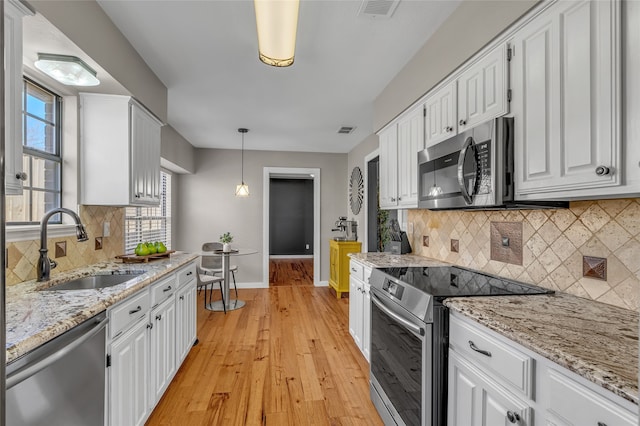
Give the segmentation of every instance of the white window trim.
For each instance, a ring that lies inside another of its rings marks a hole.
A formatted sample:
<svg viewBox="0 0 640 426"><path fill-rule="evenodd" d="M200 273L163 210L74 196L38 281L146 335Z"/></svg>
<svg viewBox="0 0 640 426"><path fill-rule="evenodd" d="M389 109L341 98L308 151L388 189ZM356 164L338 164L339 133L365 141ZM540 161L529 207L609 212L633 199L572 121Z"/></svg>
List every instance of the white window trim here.
<svg viewBox="0 0 640 426"><path fill-rule="evenodd" d="M15 242L29 240L40 240L40 224L35 224L33 225L14 225L6 227L6 242ZM57 238L71 236L76 236L76 229L75 224L51 224L47 226L47 238Z"/></svg>

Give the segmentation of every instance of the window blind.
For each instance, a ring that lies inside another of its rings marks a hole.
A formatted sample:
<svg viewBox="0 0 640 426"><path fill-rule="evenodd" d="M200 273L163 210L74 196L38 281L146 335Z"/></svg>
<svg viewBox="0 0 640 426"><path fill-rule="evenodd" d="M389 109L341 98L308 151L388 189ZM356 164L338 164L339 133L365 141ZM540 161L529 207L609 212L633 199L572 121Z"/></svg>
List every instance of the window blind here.
<svg viewBox="0 0 640 426"><path fill-rule="evenodd" d="M127 207L125 210L125 253L132 253L139 242L153 242L160 241L164 243L167 249L171 249L171 174L161 170L160 185L160 204L156 207Z"/></svg>

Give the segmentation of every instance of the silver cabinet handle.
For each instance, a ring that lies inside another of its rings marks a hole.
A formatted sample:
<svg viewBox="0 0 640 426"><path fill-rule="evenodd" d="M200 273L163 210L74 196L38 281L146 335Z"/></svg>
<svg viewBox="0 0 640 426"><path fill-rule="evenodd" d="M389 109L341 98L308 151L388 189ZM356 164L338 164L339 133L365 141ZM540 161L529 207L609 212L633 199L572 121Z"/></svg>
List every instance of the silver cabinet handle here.
<svg viewBox="0 0 640 426"><path fill-rule="evenodd" d="M397 200L393 197L390 198L391 202L395 202Z"/></svg>
<svg viewBox="0 0 640 426"><path fill-rule="evenodd" d="M448 126L443 130L448 133L453 131L453 127L449 126Z"/></svg>
<svg viewBox="0 0 640 426"><path fill-rule="evenodd" d="M507 414L507 419L508 419L510 423L516 423L520 421L520 417L519 414L511 411L508 411Z"/></svg>
<svg viewBox="0 0 640 426"><path fill-rule="evenodd" d="M163 292L166 292L171 290L173 288L170 286L166 287L168 288L163 289Z"/></svg>
<svg viewBox="0 0 640 426"><path fill-rule="evenodd" d="M468 342L471 349L479 353L488 357L492 357L491 352L484 350L480 349L475 345L473 341L469 340Z"/></svg>
<svg viewBox="0 0 640 426"><path fill-rule="evenodd" d="M180 300L184 300L184 296L180 296L179 299Z"/></svg>
<svg viewBox="0 0 640 426"><path fill-rule="evenodd" d="M598 166L595 170L596 175L601 176L609 175L611 171L609 170L611 169L605 166Z"/></svg>
<svg viewBox="0 0 640 426"><path fill-rule="evenodd" d="M354 268L351 268L352 273L353 272L357 272L358 271Z"/></svg>
<svg viewBox="0 0 640 426"><path fill-rule="evenodd" d="M156 315L155 319L158 320L162 320L162 316L163 315L159 314L157 315Z"/></svg>
<svg viewBox="0 0 640 426"><path fill-rule="evenodd" d="M129 311L129 315L131 315L141 311L141 306L136 306L138 307L134 309Z"/></svg>
<svg viewBox="0 0 640 426"><path fill-rule="evenodd" d="M153 328L153 324L152 323L148 323L147 325L147 329L151 329Z"/></svg>
<svg viewBox="0 0 640 426"><path fill-rule="evenodd" d="M23 172L19 172L15 174L15 178L22 181L26 181L28 176L27 173Z"/></svg>
<svg viewBox="0 0 640 426"><path fill-rule="evenodd" d="M459 125L462 126L466 125L466 120L462 119L459 121Z"/></svg>

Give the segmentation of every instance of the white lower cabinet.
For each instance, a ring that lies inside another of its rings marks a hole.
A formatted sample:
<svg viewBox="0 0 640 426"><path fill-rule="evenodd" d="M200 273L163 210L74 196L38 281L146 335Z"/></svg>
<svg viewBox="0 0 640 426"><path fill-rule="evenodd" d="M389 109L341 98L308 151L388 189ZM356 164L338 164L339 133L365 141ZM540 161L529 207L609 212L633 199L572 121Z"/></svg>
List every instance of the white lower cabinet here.
<svg viewBox="0 0 640 426"><path fill-rule="evenodd" d="M352 259L350 260L350 282L349 305L349 331L356 344L363 354L368 362L370 358L371 313L370 302L370 292L369 277L372 269Z"/></svg>
<svg viewBox="0 0 640 426"><path fill-rule="evenodd" d="M110 346L109 390L109 424L114 425L143 425L148 415L149 382L148 378L149 348L148 322L148 312L134 327L112 342Z"/></svg>
<svg viewBox="0 0 640 426"><path fill-rule="evenodd" d="M191 263L174 273L164 277L153 284L113 306L108 311L110 332L107 344L108 376L108 390L107 395L108 419L107 423L113 426L132 426L143 425L166 390L195 340L196 324L196 300L195 263Z"/></svg>
<svg viewBox="0 0 640 426"><path fill-rule="evenodd" d="M636 426L638 422L637 406L628 401L481 325L457 313L450 313L450 338L448 382L448 426L498 426L502 425L537 426Z"/></svg>
<svg viewBox="0 0 640 426"><path fill-rule="evenodd" d="M151 410L159 400L168 386L176 371L176 313L175 300L172 298L164 302L151 312L151 316L150 321L153 326L150 333L150 350L151 362L150 366L151 374L151 390L149 404Z"/></svg>

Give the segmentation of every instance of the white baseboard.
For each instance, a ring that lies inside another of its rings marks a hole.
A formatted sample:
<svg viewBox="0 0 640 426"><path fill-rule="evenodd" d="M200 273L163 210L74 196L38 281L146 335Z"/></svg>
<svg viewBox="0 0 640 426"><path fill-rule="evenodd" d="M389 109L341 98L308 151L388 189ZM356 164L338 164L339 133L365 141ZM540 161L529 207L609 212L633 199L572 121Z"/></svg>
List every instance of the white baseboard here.
<svg viewBox="0 0 640 426"><path fill-rule="evenodd" d="M248 289L265 288L269 288L268 283L266 286L264 282L238 282L237 284L237 288L242 289ZM232 282L231 285L232 287Z"/></svg>
<svg viewBox="0 0 640 426"><path fill-rule="evenodd" d="M329 285L328 281L319 281L317 285L315 286L320 287L328 287Z"/></svg>
<svg viewBox="0 0 640 426"><path fill-rule="evenodd" d="M269 258L272 259L313 259L313 254L309 255L270 255Z"/></svg>

